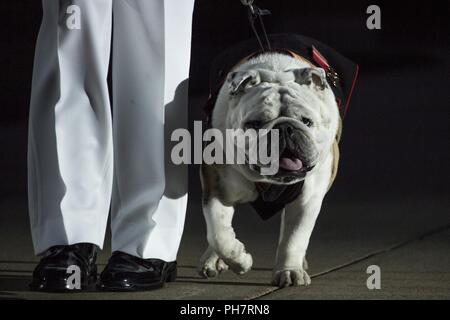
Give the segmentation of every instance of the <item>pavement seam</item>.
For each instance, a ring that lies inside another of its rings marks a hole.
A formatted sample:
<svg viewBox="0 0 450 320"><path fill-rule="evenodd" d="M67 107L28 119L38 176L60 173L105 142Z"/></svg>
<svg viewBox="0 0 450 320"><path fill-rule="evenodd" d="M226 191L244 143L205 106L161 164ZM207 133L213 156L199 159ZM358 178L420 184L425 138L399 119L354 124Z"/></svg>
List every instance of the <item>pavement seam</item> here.
<svg viewBox="0 0 450 320"><path fill-rule="evenodd" d="M315 278L320 277L325 275L345 268L358 263L369 259L373 257L381 255L393 251L411 244L417 241L423 240L425 238L441 233L450 229L450 223L430 230L414 237L397 243L388 247L371 252L361 257L331 268L327 270L311 275L311 278ZM260 294L253 297L250 297L246 300L257 300L261 298L266 297L285 288L277 288L269 289L265 292Z"/></svg>

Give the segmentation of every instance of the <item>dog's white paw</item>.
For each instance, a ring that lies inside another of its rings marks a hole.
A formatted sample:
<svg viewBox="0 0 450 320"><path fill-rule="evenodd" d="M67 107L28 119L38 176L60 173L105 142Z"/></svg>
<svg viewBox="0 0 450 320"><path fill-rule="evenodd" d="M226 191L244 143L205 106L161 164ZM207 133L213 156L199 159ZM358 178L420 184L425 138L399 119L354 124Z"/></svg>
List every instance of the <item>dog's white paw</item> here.
<svg viewBox="0 0 450 320"><path fill-rule="evenodd" d="M218 275L224 271L228 270L228 266L222 259L218 258L216 259L210 259L203 264L200 271L200 275L206 278L210 278L218 276Z"/></svg>
<svg viewBox="0 0 450 320"><path fill-rule="evenodd" d="M247 252L243 243L236 239L233 232L229 233L225 233L218 237L211 239L211 241L213 244L210 248L225 262L233 272L240 275L246 273L251 269L253 262L252 256Z"/></svg>
<svg viewBox="0 0 450 320"><path fill-rule="evenodd" d="M275 272L272 280L272 284L281 288L292 286L307 286L311 283L311 279L307 273L304 269L298 268L300 269L290 269L277 271Z"/></svg>
<svg viewBox="0 0 450 320"><path fill-rule="evenodd" d="M253 260L252 255L244 251L237 258L231 259L224 259L224 260L229 266L231 270L237 274L241 275L247 272L251 269L253 262Z"/></svg>
<svg viewBox="0 0 450 320"><path fill-rule="evenodd" d="M224 271L228 270L228 265L210 248L208 248L202 257L199 265L198 272L202 277L207 278L215 277Z"/></svg>

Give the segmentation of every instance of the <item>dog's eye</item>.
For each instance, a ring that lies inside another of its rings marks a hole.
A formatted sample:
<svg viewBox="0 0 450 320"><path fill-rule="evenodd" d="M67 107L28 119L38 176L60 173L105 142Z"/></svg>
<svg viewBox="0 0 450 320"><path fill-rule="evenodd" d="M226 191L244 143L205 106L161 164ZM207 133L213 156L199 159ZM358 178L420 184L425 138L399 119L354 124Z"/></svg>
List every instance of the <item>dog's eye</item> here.
<svg viewBox="0 0 450 320"><path fill-rule="evenodd" d="M304 117L302 117L301 121L302 119L302 121L306 126L311 127L313 124L312 120L308 118Z"/></svg>

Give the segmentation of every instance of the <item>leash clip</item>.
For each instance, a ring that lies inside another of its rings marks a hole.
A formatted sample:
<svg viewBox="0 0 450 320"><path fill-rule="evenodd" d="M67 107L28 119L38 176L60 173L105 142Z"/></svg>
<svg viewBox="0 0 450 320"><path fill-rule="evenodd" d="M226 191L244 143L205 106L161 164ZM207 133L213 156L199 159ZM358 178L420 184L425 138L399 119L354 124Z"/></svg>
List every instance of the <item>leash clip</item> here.
<svg viewBox="0 0 450 320"><path fill-rule="evenodd" d="M253 5L254 0L241 0L243 5L248 7L248 17L249 23L255 35L260 46L262 51L264 52L267 50L264 46L260 36L256 28L255 23L256 20L259 20L260 27L264 36L268 51L271 50L271 46L265 27L262 16L269 15L272 13L266 9L262 9L255 5Z"/></svg>

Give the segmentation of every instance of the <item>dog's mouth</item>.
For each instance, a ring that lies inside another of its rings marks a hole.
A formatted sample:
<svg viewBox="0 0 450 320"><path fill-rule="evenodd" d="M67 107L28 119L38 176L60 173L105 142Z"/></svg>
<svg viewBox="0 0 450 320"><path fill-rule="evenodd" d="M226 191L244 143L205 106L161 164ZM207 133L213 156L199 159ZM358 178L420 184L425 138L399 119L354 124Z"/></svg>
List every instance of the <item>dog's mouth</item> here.
<svg viewBox="0 0 450 320"><path fill-rule="evenodd" d="M312 170L314 167L314 165L308 164L308 162L303 158L295 152L286 148L280 153L279 159L279 167L280 171L287 173L305 173Z"/></svg>
<svg viewBox="0 0 450 320"><path fill-rule="evenodd" d="M260 158L253 156L258 160L249 161L249 155L246 153L247 161L246 165L250 170L267 179L284 183L288 183L305 178L306 174L315 167L317 153L311 139L311 137L290 120L278 122L268 129L278 129L276 137L278 144L276 150L272 144L274 137L272 130L268 133L265 140L262 140L267 149L263 149L263 153L270 157L270 163L261 163ZM272 156L273 150L278 153L278 157ZM262 141L258 139L258 144Z"/></svg>
<svg viewBox="0 0 450 320"><path fill-rule="evenodd" d="M313 169L315 165L310 164L304 159L290 150L286 149L281 152L279 156L278 170L275 174L266 177L270 179L285 178L291 177L287 180L292 180L301 178L305 177L307 173ZM268 166L263 166L260 164L247 164L250 169L261 175L262 175L261 169Z"/></svg>

